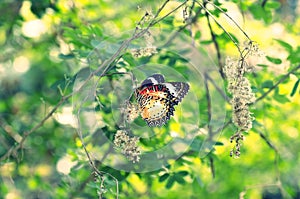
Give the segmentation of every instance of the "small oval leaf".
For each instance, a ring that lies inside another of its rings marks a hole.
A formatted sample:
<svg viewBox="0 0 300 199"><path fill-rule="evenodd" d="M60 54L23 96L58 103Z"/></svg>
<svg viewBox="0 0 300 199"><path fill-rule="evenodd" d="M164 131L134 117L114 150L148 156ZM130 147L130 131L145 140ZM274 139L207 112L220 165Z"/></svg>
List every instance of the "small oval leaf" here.
<svg viewBox="0 0 300 199"><path fill-rule="evenodd" d="M274 98L276 101L283 104L284 103L290 102L290 100L286 97L288 96L277 94L275 92Z"/></svg>
<svg viewBox="0 0 300 199"><path fill-rule="evenodd" d="M186 171L180 171L177 173L175 174L183 177L189 174L188 173L187 171Z"/></svg>
<svg viewBox="0 0 300 199"><path fill-rule="evenodd" d="M166 186L167 189L170 189L173 185L175 181L175 177L174 176L170 176L168 179Z"/></svg>
<svg viewBox="0 0 300 199"><path fill-rule="evenodd" d="M178 182L180 184L185 184L185 181L182 176L176 175L174 176L177 183Z"/></svg>
<svg viewBox="0 0 300 199"><path fill-rule="evenodd" d="M262 88L271 88L273 86L273 82L270 80L268 80L262 83Z"/></svg>
<svg viewBox="0 0 300 199"><path fill-rule="evenodd" d="M61 59L67 60L65 59L71 59L75 58L74 54L63 54L61 53L57 56Z"/></svg>
<svg viewBox="0 0 300 199"><path fill-rule="evenodd" d="M170 176L169 173L167 173L163 174L163 175L159 177L159 182L163 182L164 181Z"/></svg>
<svg viewBox="0 0 300 199"><path fill-rule="evenodd" d="M276 1L267 1L265 5L265 8L268 9L278 9L281 5L281 3Z"/></svg>
<svg viewBox="0 0 300 199"><path fill-rule="evenodd" d="M220 142L218 141L214 144L218 146L223 146L224 145L223 142Z"/></svg>
<svg viewBox="0 0 300 199"><path fill-rule="evenodd" d="M293 47L291 45L284 41L279 39L275 39L275 41L279 43L279 45L280 45L285 48L288 52L292 52L293 51Z"/></svg>
<svg viewBox="0 0 300 199"><path fill-rule="evenodd" d="M294 85L294 86L290 95L291 97L295 95L296 92L299 85L300 79L298 79Z"/></svg>
<svg viewBox="0 0 300 199"><path fill-rule="evenodd" d="M268 56L266 56L267 60L275 64L281 64L282 63L281 59Z"/></svg>
<svg viewBox="0 0 300 199"><path fill-rule="evenodd" d="M201 32L199 31L197 31L194 37L194 39L197 39L195 40L200 39L201 35Z"/></svg>

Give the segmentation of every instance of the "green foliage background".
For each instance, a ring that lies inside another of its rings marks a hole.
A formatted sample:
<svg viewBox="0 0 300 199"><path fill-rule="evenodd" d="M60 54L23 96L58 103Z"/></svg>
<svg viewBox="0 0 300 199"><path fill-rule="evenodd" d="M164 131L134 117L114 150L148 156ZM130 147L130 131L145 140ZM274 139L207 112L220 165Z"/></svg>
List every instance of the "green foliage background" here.
<svg viewBox="0 0 300 199"><path fill-rule="evenodd" d="M242 24L243 30L260 45L262 51L266 52L266 58L254 63L259 64L256 71L248 76L258 99L251 109L256 119L253 123L253 129L245 135L240 159L230 158L229 153L234 144L228 141L235 128L232 124L227 125L213 150L204 158L198 158L197 145L202 143L203 138L197 137L190 150L177 160L169 162L169 166L156 171L145 173L138 173L119 171L96 162L97 168L104 173L102 188L99 178L95 177L84 152L75 127L72 123L59 120L59 116L70 116L71 99L61 102L62 97L70 94L78 71L87 64L82 60L87 57L102 40L109 39L114 43L114 36L135 28L138 22L146 12L155 14L163 2L153 1L120 1L48 0L15 1L5 0L0 5L0 43L1 47L0 60L0 149L1 162L0 167L0 198L96 198L100 196L107 198L147 198L300 198L300 162L299 115L300 47L299 31L300 27L299 8L296 1L291 4L281 4L277 1L266 0L248 1L213 1L226 12L237 15L233 18ZM181 31L193 38L195 43L208 49L210 55L223 64L226 56L236 56L236 50L231 41L215 23L211 22L219 48L221 57L217 58L214 42L209 31L205 14L200 14L192 26L192 31L187 27ZM155 27L176 29L184 26L181 8L155 25ZM184 65L175 55L157 54L157 63L167 63L175 68ZM211 9L212 15L220 21L225 29L233 28L232 34L233 38L241 39L233 24L226 22L218 9ZM99 114L103 115L105 125L102 129L111 140L116 129L110 125L111 115L100 110ZM124 55L127 64L118 66L130 70L137 61L129 55ZM64 174L58 171L62 160L73 164L70 171ZM171 1L161 15L165 14L185 1ZM43 119L57 103L62 103L52 117L41 123ZM147 144L154 148L170 138L166 136ZM27 138L22 147L7 156L12 147L18 147L23 136ZM101 103L105 106L109 96L100 96ZM141 58L139 63L148 63L151 59ZM119 180L118 193L115 179ZM40 127L31 131L39 122ZM228 114L232 110L228 104ZM165 127L167 132L173 127ZM192 12L197 12L197 5ZM230 122L230 114L226 116ZM117 76L110 79L117 80ZM207 116L200 116L205 120Z"/></svg>

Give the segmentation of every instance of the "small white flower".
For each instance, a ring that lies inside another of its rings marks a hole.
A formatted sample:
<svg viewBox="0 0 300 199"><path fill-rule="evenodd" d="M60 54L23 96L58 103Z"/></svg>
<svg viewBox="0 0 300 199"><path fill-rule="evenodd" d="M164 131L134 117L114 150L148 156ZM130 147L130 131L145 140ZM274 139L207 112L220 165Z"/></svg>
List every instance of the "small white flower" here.
<svg viewBox="0 0 300 199"><path fill-rule="evenodd" d="M134 163L139 161L140 159L140 157L139 157L141 153L140 149L137 144L139 140L139 138L137 137L129 137L126 131L124 130L118 130L114 138L114 143L116 147L116 148L120 149L122 154L126 155L127 158Z"/></svg>
<svg viewBox="0 0 300 199"><path fill-rule="evenodd" d="M124 116L125 121L129 123L131 123L139 116L140 112L139 112L137 104L133 104L129 102L127 102L124 104L124 108L122 108L122 112Z"/></svg>
<svg viewBox="0 0 300 199"><path fill-rule="evenodd" d="M235 140L236 144L230 153L232 157L233 153L237 158L240 154L240 150L241 142L243 139L243 132L249 131L252 127L252 122L255 118L251 115L253 114L249 111L249 105L255 102L256 99L254 94L252 91L250 82L244 75L245 73L253 71L253 66L248 65L245 60L245 57L250 56L258 56L262 55L256 43L250 42L244 43L244 49L242 52L242 59L237 60L227 57L223 70L227 78L228 82L228 91L232 96L231 104L233 109L232 116L232 120L235 126L238 128L235 134L231 137L231 141Z"/></svg>
<svg viewBox="0 0 300 199"><path fill-rule="evenodd" d="M157 50L155 46L147 46L147 47L136 49L131 49L131 53L134 57L138 57L137 58L150 56L157 53Z"/></svg>
<svg viewBox="0 0 300 199"><path fill-rule="evenodd" d="M157 49L156 46L153 46L154 41L153 37L150 32L148 32L143 35L143 36L145 44L145 47L131 49L130 51L133 56L138 58L143 57L151 56L152 55L157 53Z"/></svg>

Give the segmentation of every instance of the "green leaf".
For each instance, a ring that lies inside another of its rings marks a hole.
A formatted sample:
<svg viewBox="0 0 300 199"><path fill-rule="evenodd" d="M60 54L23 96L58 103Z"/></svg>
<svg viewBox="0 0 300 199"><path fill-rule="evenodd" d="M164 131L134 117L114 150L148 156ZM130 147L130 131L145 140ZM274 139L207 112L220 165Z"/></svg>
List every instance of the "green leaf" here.
<svg viewBox="0 0 300 199"><path fill-rule="evenodd" d="M163 174L163 175L159 177L159 182L162 182L166 180L170 175L169 173L167 173Z"/></svg>
<svg viewBox="0 0 300 199"><path fill-rule="evenodd" d="M94 34L98 36L98 37L103 36L103 32L101 28L98 26L90 26L90 28Z"/></svg>
<svg viewBox="0 0 300 199"><path fill-rule="evenodd" d="M170 16L166 17L163 21L164 23L169 25L172 26L173 26L174 16Z"/></svg>
<svg viewBox="0 0 300 199"><path fill-rule="evenodd" d="M238 39L234 34L230 33L228 34L232 37L231 38L229 37L226 33L226 38L227 36L230 41L233 41L231 39L232 38L234 41L233 42L237 43L238 45L240 43Z"/></svg>
<svg viewBox="0 0 300 199"><path fill-rule="evenodd" d="M183 31L182 32L189 37L192 35L190 30L188 29L183 29Z"/></svg>
<svg viewBox="0 0 300 199"><path fill-rule="evenodd" d="M214 41L210 40L204 40L199 42L201 43L199 44L202 44L207 45L212 43Z"/></svg>
<svg viewBox="0 0 300 199"><path fill-rule="evenodd" d="M249 7L249 11L251 12L255 19L262 19L263 17L264 11L262 7L254 4L253 4Z"/></svg>
<svg viewBox="0 0 300 199"><path fill-rule="evenodd" d="M131 54L127 53L122 56L122 57L124 60L125 61L131 66L135 66L136 65L136 61Z"/></svg>
<svg viewBox="0 0 300 199"><path fill-rule="evenodd" d="M221 146L225 145L221 142L217 141L215 144L216 145Z"/></svg>
<svg viewBox="0 0 300 199"><path fill-rule="evenodd" d="M300 46L298 46L298 48L294 51L291 53L290 54L287 59L293 64L297 64L300 63Z"/></svg>
<svg viewBox="0 0 300 199"><path fill-rule="evenodd" d="M256 65L264 68L268 67L268 65L264 64L258 64Z"/></svg>
<svg viewBox="0 0 300 199"><path fill-rule="evenodd" d="M258 88L257 87L252 85L251 88L253 93L257 93L258 92Z"/></svg>
<svg viewBox="0 0 300 199"><path fill-rule="evenodd" d="M175 176L170 176L168 179L166 186L167 189L170 189L173 185L175 181Z"/></svg>
<svg viewBox="0 0 300 199"><path fill-rule="evenodd" d="M265 5L265 9L270 9L268 10L273 9L278 9L281 5L281 3L277 1L267 1Z"/></svg>
<svg viewBox="0 0 300 199"><path fill-rule="evenodd" d="M171 165L169 164L165 167L169 170L171 169Z"/></svg>
<svg viewBox="0 0 300 199"><path fill-rule="evenodd" d="M282 63L281 59L268 56L266 56L267 60L275 64L281 64Z"/></svg>
<svg viewBox="0 0 300 199"><path fill-rule="evenodd" d="M220 17L221 12L222 13L226 13L227 11L227 9L225 8L223 8L219 6L220 10L219 9L211 10L210 13L215 16L218 17ZM215 1L214 3L216 5L217 5Z"/></svg>
<svg viewBox="0 0 300 199"><path fill-rule="evenodd" d="M299 85L300 79L298 79L294 85L294 86L290 95L291 97L295 95L296 92Z"/></svg>
<svg viewBox="0 0 300 199"><path fill-rule="evenodd" d="M270 9L264 9L261 5L257 4L252 4L249 8L249 10L253 15L255 19L260 20L258 19L263 19L265 23L269 24L272 20L272 13Z"/></svg>
<svg viewBox="0 0 300 199"><path fill-rule="evenodd" d="M277 93L277 94L274 95L274 99L279 102L282 103L290 102L290 101L285 95L281 95Z"/></svg>
<svg viewBox="0 0 300 199"><path fill-rule="evenodd" d="M215 5L219 6L223 5L217 0L215 0L214 3Z"/></svg>
<svg viewBox="0 0 300 199"><path fill-rule="evenodd" d="M168 62L169 67L170 66L174 66L176 62L176 59L171 57Z"/></svg>
<svg viewBox="0 0 300 199"><path fill-rule="evenodd" d="M226 34L228 33L223 32L222 34L218 35L216 35L216 37L219 42L223 42L223 44L225 44L229 42L231 42L240 43L238 39L234 34L230 33Z"/></svg>
<svg viewBox="0 0 300 199"><path fill-rule="evenodd" d="M178 182L180 184L185 184L185 181L182 176L178 175L175 174L174 177L177 183Z"/></svg>
<svg viewBox="0 0 300 199"><path fill-rule="evenodd" d="M67 60L68 59L73 59L75 57L74 54L67 54L65 55L60 53L58 57L61 59Z"/></svg>
<svg viewBox="0 0 300 199"><path fill-rule="evenodd" d="M187 171L186 171L180 171L175 174L183 177L189 174L188 173Z"/></svg>
<svg viewBox="0 0 300 199"><path fill-rule="evenodd" d="M195 40L196 38L196 40L200 38L201 36L201 32L199 31L197 31L194 37Z"/></svg>
<svg viewBox="0 0 300 199"><path fill-rule="evenodd" d="M284 41L279 39L273 39L277 42L289 52L291 53L293 51L293 47L291 45Z"/></svg>
<svg viewBox="0 0 300 199"><path fill-rule="evenodd" d="M270 80L266 80L268 81L263 82L261 87L264 88L271 88L273 86L273 82Z"/></svg>
<svg viewBox="0 0 300 199"><path fill-rule="evenodd" d="M272 12L268 10L265 10L263 17L263 19L266 24L270 24L272 21L272 17L273 19L272 14Z"/></svg>

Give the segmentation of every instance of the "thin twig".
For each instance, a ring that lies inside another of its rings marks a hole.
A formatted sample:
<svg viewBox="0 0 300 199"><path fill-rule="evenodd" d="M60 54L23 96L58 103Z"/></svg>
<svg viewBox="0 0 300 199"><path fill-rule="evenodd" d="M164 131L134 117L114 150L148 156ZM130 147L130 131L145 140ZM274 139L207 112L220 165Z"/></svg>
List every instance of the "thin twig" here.
<svg viewBox="0 0 300 199"><path fill-rule="evenodd" d="M163 20L171 14L178 10L180 8L187 3L188 0L185 1L174 9L168 13L164 16L158 19L159 20L154 20L150 23L148 27L152 26L158 23ZM166 0L162 6L158 11L154 18L154 19L157 18L160 13L165 6L169 1L170 0Z"/></svg>
<svg viewBox="0 0 300 199"><path fill-rule="evenodd" d="M218 21L209 11L206 7L205 9L205 6L198 1L197 2L209 15L216 23L225 33L230 39L237 48L241 56L242 54L241 50L238 44L237 43L230 34Z"/></svg>
<svg viewBox="0 0 300 199"><path fill-rule="evenodd" d="M206 77L213 85L222 96L228 103L230 103L230 99L226 94L224 91L225 90L222 90L210 76L207 72L206 75Z"/></svg>
<svg viewBox="0 0 300 199"><path fill-rule="evenodd" d="M216 39L216 35L215 35L213 30L212 29L211 23L209 18L209 14L207 10L208 9L206 9L205 14L207 21L210 32L211 37L215 47L217 54L217 58L218 62L219 72L224 80L225 76L223 72L223 65L221 61L222 58L221 57L220 48L218 43ZM205 8L206 4L204 4L205 9L206 7Z"/></svg>
<svg viewBox="0 0 300 199"><path fill-rule="evenodd" d="M230 126L228 125L232 123L232 122L231 118L230 120L226 122L223 126L214 131L213 134L216 134L220 132L225 128L228 126Z"/></svg>
<svg viewBox="0 0 300 199"><path fill-rule="evenodd" d="M202 8L198 9L194 17L190 20L189 21L189 22L184 25L179 27L177 31L172 35L171 35L167 41L161 48L170 44L170 42L174 40L174 38L176 38L178 34L182 31L188 26L192 24L197 22L198 17L201 13Z"/></svg>
<svg viewBox="0 0 300 199"><path fill-rule="evenodd" d="M213 179L214 177L215 179L215 173L214 160L212 156L209 156L210 166Z"/></svg>
<svg viewBox="0 0 300 199"><path fill-rule="evenodd" d="M212 125L210 123L212 119L211 106L211 101L208 83L207 73L205 73L204 76L204 81L206 93L207 108L208 118L208 139L210 142L213 138L214 134L212 130ZM213 179L214 177L215 179L215 172L214 161L212 157L213 156L209 156L210 166Z"/></svg>
<svg viewBox="0 0 300 199"><path fill-rule="evenodd" d="M269 89L268 91L263 94L258 98L256 99L255 103L256 103L264 98L271 92L278 87L279 83L280 84L288 78L291 74L295 72L299 69L300 69L300 65L299 65L291 70L286 74L275 84L270 88Z"/></svg>
<svg viewBox="0 0 300 199"><path fill-rule="evenodd" d="M212 5L220 11L233 22L236 26L246 37L249 41L252 41L248 35L246 33L239 25L232 17L222 10L223 9L213 3L209 1L205 1L208 3Z"/></svg>
<svg viewBox="0 0 300 199"><path fill-rule="evenodd" d="M91 156L86 147L86 145L83 139L82 131L80 123L80 119L79 115L80 115L81 108L86 101L89 96L87 95L81 102L76 115L77 115L78 131L78 135L81 141L82 146L89 161L90 166L91 166L95 173L96 173L102 178L103 175L107 175L111 177L115 181L116 185L116 198L118 199L119 191L119 186L118 181L115 177L108 173L101 171L98 170L96 165L95 165L93 160L92 160Z"/></svg>
<svg viewBox="0 0 300 199"><path fill-rule="evenodd" d="M273 149L277 154L278 152L278 150L276 148L271 142L261 131L257 130L256 130L259 134L262 139L266 142L269 147Z"/></svg>
<svg viewBox="0 0 300 199"><path fill-rule="evenodd" d="M208 84L206 73L204 75L204 81L206 93L207 108L208 112L207 110L208 116L208 132L209 138L207 139L211 140L213 138L212 131L212 126L210 124L212 118L211 109L211 101L209 89Z"/></svg>

